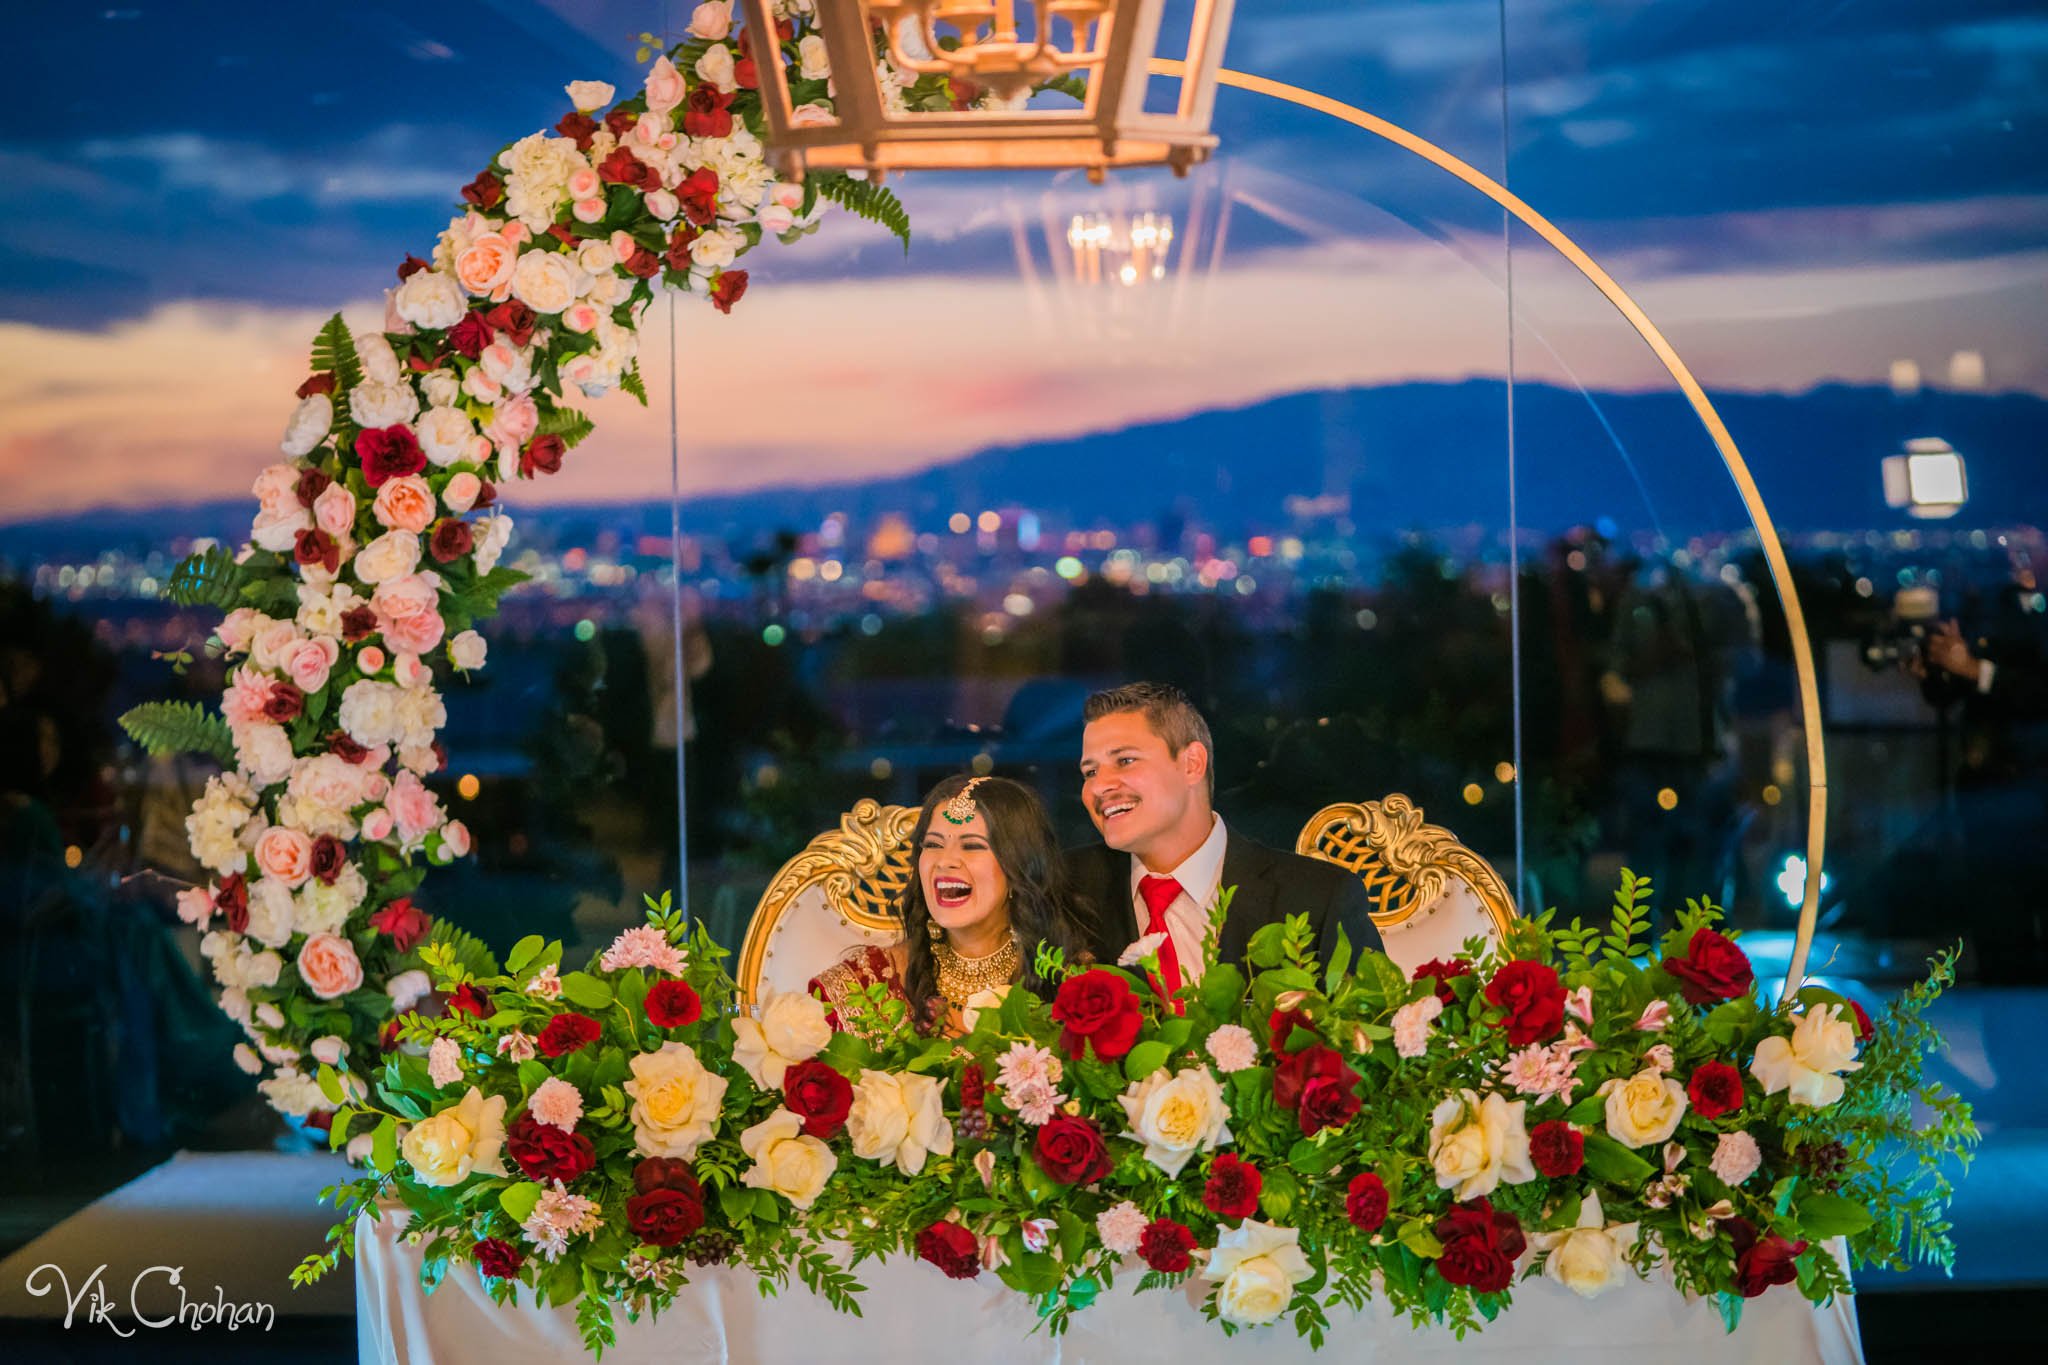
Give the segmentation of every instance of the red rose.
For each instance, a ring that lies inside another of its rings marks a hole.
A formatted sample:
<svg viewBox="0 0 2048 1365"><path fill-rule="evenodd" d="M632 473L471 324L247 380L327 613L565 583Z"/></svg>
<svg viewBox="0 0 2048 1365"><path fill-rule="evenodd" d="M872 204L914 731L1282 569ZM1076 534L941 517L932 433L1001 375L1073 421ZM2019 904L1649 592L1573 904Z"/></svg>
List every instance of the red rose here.
<svg viewBox="0 0 2048 1365"><path fill-rule="evenodd" d="M1732 1065L1719 1061L1707 1061L1695 1070L1687 1084L1687 1091L1695 1111L1702 1118L1716 1118L1740 1109L1744 1101L1744 1084L1741 1073Z"/></svg>
<svg viewBox="0 0 2048 1365"><path fill-rule="evenodd" d="M1560 1120L1550 1120L1539 1124L1529 1132L1531 1164L1544 1176L1556 1178L1577 1174L1584 1166L1584 1135L1568 1123Z"/></svg>
<svg viewBox="0 0 2048 1365"><path fill-rule="evenodd" d="M548 1057L557 1057L577 1050L595 1041L601 1035L601 1026L597 1021L581 1014L571 1012L556 1016L550 1021L536 1040L537 1049Z"/></svg>
<svg viewBox="0 0 2048 1365"><path fill-rule="evenodd" d="M673 1187L661 1187L628 1197L626 1208L628 1228L645 1243L660 1246L673 1246L685 1240L701 1228L705 1220L705 1210L700 1190L695 1192Z"/></svg>
<svg viewBox="0 0 2048 1365"><path fill-rule="evenodd" d="M321 493L333 484L333 479L323 471L317 468L308 467L302 470L295 485L295 497L302 506L311 508Z"/></svg>
<svg viewBox="0 0 2048 1365"><path fill-rule="evenodd" d="M505 1149L526 1176L538 1182L572 1181L591 1170L595 1164L594 1147L588 1137L537 1121L530 1112L520 1116L506 1131Z"/></svg>
<svg viewBox="0 0 2048 1365"><path fill-rule="evenodd" d="M935 1265L951 1278L972 1279L978 1275L980 1268L978 1240L970 1230L958 1223L942 1221L931 1224L918 1234L915 1243L917 1256Z"/></svg>
<svg viewBox="0 0 2048 1365"><path fill-rule="evenodd" d="M650 987L644 1000L643 1007L649 1022L662 1029L685 1027L697 1022L702 1016L701 1001L696 991L684 981L665 978Z"/></svg>
<svg viewBox="0 0 2048 1365"><path fill-rule="evenodd" d="M710 298L716 308L723 314L729 314L733 306L743 298L746 292L749 280L748 272L744 270L724 270L713 284Z"/></svg>
<svg viewBox="0 0 2048 1365"><path fill-rule="evenodd" d="M735 61L733 74L736 86L740 88L758 89L758 69L753 58L744 57Z"/></svg>
<svg viewBox="0 0 2048 1365"><path fill-rule="evenodd" d="M482 480L476 501L473 505L473 510L481 510L487 508L493 504L496 496L495 487L489 480Z"/></svg>
<svg viewBox="0 0 2048 1365"><path fill-rule="evenodd" d="M344 732L338 730L327 735L327 743L329 752L352 764L360 764L367 760L371 752Z"/></svg>
<svg viewBox="0 0 2048 1365"><path fill-rule="evenodd" d="M719 186L718 173L710 167L703 167L693 172L678 184L675 191L686 219L701 227L710 225L716 218L716 197Z"/></svg>
<svg viewBox="0 0 2048 1365"><path fill-rule="evenodd" d="M1504 1292L1513 1278L1514 1261L1526 1248L1526 1239L1513 1215L1495 1210L1485 1198L1454 1206L1436 1223L1434 1233L1445 1248L1436 1265L1445 1282L1468 1287L1480 1292Z"/></svg>
<svg viewBox="0 0 2048 1365"><path fill-rule="evenodd" d="M478 210L488 211L504 199L504 184L492 171L485 170L461 190L462 198Z"/></svg>
<svg viewBox="0 0 2048 1365"><path fill-rule="evenodd" d="M1527 961L1511 961L1498 971L1485 990L1485 1000L1507 1011L1500 1025L1505 1028L1510 1045L1519 1047L1554 1037L1562 1028L1566 995L1555 970L1544 964Z"/></svg>
<svg viewBox="0 0 2048 1365"><path fill-rule="evenodd" d="M442 518L434 524L429 540L429 552L437 562L448 563L469 553L473 548L473 533L469 524L458 518Z"/></svg>
<svg viewBox="0 0 2048 1365"><path fill-rule="evenodd" d="M1060 1046L1069 1058L1080 1059L1091 1046L1097 1058L1112 1059L1126 1055L1136 1043L1142 1024L1141 1004L1124 978L1106 969L1083 971L1067 978L1058 989L1051 1011L1053 1019L1063 1025Z"/></svg>
<svg viewBox="0 0 2048 1365"><path fill-rule="evenodd" d="M1371 1172L1362 1172L1353 1178L1347 1189L1345 1208L1347 1218L1355 1228L1364 1233L1372 1233L1384 1224L1389 1212L1390 1200L1388 1191L1378 1175Z"/></svg>
<svg viewBox="0 0 2048 1365"><path fill-rule="evenodd" d="M579 111L573 111L563 117L556 126L556 131L565 137L574 140L580 150L588 152L599 125L589 115Z"/></svg>
<svg viewBox="0 0 2048 1365"><path fill-rule="evenodd" d="M1243 1161L1232 1153L1224 1153L1215 1158L1203 1188L1203 1203L1212 1213L1225 1218L1244 1218L1256 1213L1263 1180L1257 1168Z"/></svg>
<svg viewBox="0 0 2048 1365"><path fill-rule="evenodd" d="M1853 998L1848 1001L1855 1018L1858 1043L1868 1043L1874 1038L1875 1030L1873 1021L1863 1006Z"/></svg>
<svg viewBox="0 0 2048 1365"><path fill-rule="evenodd" d="M231 932L238 934L246 933L248 922L247 888L244 876L239 873L232 873L223 878L217 886L214 899L216 909L223 914Z"/></svg>
<svg viewBox="0 0 2048 1365"><path fill-rule="evenodd" d="M421 271L431 269L431 263L408 253L396 272L398 281L402 283Z"/></svg>
<svg viewBox="0 0 2048 1365"><path fill-rule="evenodd" d="M1791 1283L1797 1280L1796 1257L1808 1248L1805 1240L1793 1242L1774 1232L1761 1238L1747 1219L1733 1218L1723 1220L1737 1251L1735 1267L1738 1291L1746 1298L1757 1297L1774 1285Z"/></svg>
<svg viewBox="0 0 2048 1365"><path fill-rule="evenodd" d="M496 1278L510 1278L516 1275L523 1264L524 1256L515 1246L501 1239L489 1238L474 1243L473 1254L479 1269L484 1275Z"/></svg>
<svg viewBox="0 0 2048 1365"><path fill-rule="evenodd" d="M431 918L414 906L406 896L393 901L370 916L370 923L376 930L391 937L395 948L402 953L408 951L430 931L432 923Z"/></svg>
<svg viewBox="0 0 2048 1365"><path fill-rule="evenodd" d="M358 434L355 445L366 481L373 489L392 478L417 474L426 467L426 458L411 427L401 424L383 428L367 429Z"/></svg>
<svg viewBox="0 0 2048 1365"><path fill-rule="evenodd" d="M1190 1268L1195 1239L1191 1230L1181 1223L1168 1219L1157 1219L1148 1224L1141 1235L1138 1251L1150 1268L1163 1273L1174 1274L1183 1273Z"/></svg>
<svg viewBox="0 0 2048 1365"><path fill-rule="evenodd" d="M357 644L377 631L377 621L375 610L367 604L349 609L343 613L341 620L344 643Z"/></svg>
<svg viewBox="0 0 2048 1365"><path fill-rule="evenodd" d="M1435 992L1444 1006L1448 1007L1456 1002L1456 997L1448 982L1454 978L1471 974L1471 964L1461 957L1448 960L1433 959L1420 965L1414 969L1411 979L1417 982L1431 977L1436 980Z"/></svg>
<svg viewBox="0 0 2048 1365"><path fill-rule="evenodd" d="M1314 1079L1341 1080L1347 1083L1355 1082L1357 1078L1340 1054L1328 1046L1316 1045L1282 1057L1274 1068L1273 1089L1275 1103L1291 1110L1299 1106L1308 1083Z"/></svg>
<svg viewBox="0 0 2048 1365"><path fill-rule="evenodd" d="M662 256L643 246L636 246L631 255L623 259L621 263L628 273L642 279L650 278L661 270Z"/></svg>
<svg viewBox="0 0 2048 1365"><path fill-rule="evenodd" d="M476 1018L484 1018L492 1012L484 994L474 983L462 983L448 996L447 1003L448 1011L452 1014L466 1014Z"/></svg>
<svg viewBox="0 0 2048 1365"><path fill-rule="evenodd" d="M607 183L624 185L645 192L661 189L660 172L652 165L641 159L626 147L619 147L607 155L597 167L600 178Z"/></svg>
<svg viewBox="0 0 2048 1365"><path fill-rule="evenodd" d="M679 1158L645 1158L634 1165L633 1178L636 1193L644 1193L657 1189L675 1189L701 1196L701 1186L689 1162Z"/></svg>
<svg viewBox="0 0 2048 1365"><path fill-rule="evenodd" d="M495 331L506 336L515 347L528 345L539 324L539 315L529 306L520 300L512 299L498 305L485 313L485 319Z"/></svg>
<svg viewBox="0 0 2048 1365"><path fill-rule="evenodd" d="M1056 1182L1067 1185L1086 1185L1108 1175L1111 1163L1102 1135L1089 1120L1064 1114L1057 1114L1037 1131L1036 1154L1039 1165Z"/></svg>
<svg viewBox="0 0 2048 1365"><path fill-rule="evenodd" d="M1269 1049L1277 1055L1286 1055L1289 1038L1296 1027L1312 1033L1313 1029L1296 1010L1275 1009L1268 1017Z"/></svg>
<svg viewBox="0 0 2048 1365"><path fill-rule="evenodd" d="M622 107L618 107L609 112L604 121L604 126L617 136L622 136L636 125L639 118L638 114Z"/></svg>
<svg viewBox="0 0 2048 1365"><path fill-rule="evenodd" d="M719 91L709 83L698 85L690 91L686 99L684 117L684 130L689 137L697 138L730 136L733 125L733 117L729 110L732 97Z"/></svg>
<svg viewBox="0 0 2048 1365"><path fill-rule="evenodd" d="M297 396L303 399L317 393L334 393L336 386L336 376L331 372L318 372L313 374L298 387Z"/></svg>
<svg viewBox="0 0 2048 1365"><path fill-rule="evenodd" d="M685 273L692 267L691 247L695 240L702 235L702 230L686 223L680 225L674 230L663 257L670 269Z"/></svg>
<svg viewBox="0 0 2048 1365"><path fill-rule="evenodd" d="M828 1064L814 1058L806 1062L796 1062L782 1075L782 1104L804 1122L804 1131L815 1138L831 1138L846 1121L847 1112L853 1108L853 1086Z"/></svg>
<svg viewBox="0 0 2048 1365"><path fill-rule="evenodd" d="M1735 998L1747 993L1754 981L1753 969L1747 957L1732 940L1712 929L1702 927L1695 930L1683 956L1666 958L1663 963L1665 970L1680 982L1681 992L1687 1002L1694 1005L1706 1005Z"/></svg>
<svg viewBox="0 0 2048 1365"><path fill-rule="evenodd" d="M313 876L323 884L333 885L346 864L346 847L340 839L332 835L324 834L314 838L310 862Z"/></svg>
<svg viewBox="0 0 2048 1365"><path fill-rule="evenodd" d="M1363 1105L1355 1091L1355 1073L1343 1078L1318 1076L1310 1079L1303 1087L1298 1115L1299 1126L1304 1137L1311 1136L1326 1128L1340 1128L1351 1120Z"/></svg>
<svg viewBox="0 0 2048 1365"><path fill-rule="evenodd" d="M330 574L339 572L340 551L338 542L327 531L317 528L303 528L294 533L293 561L302 566L321 566Z"/></svg>
<svg viewBox="0 0 2048 1365"><path fill-rule="evenodd" d="M455 351L469 359L476 360L494 340L494 332L483 314L476 311L469 311L448 333L448 342Z"/></svg>
<svg viewBox="0 0 2048 1365"><path fill-rule="evenodd" d="M275 723L284 724L298 717L304 709L304 692L290 681L278 680L273 682L262 709L265 718Z"/></svg>
<svg viewBox="0 0 2048 1365"><path fill-rule="evenodd" d="M559 472L567 445L559 434L539 434L530 439L521 450L519 464L521 476L531 478L537 474L553 474Z"/></svg>

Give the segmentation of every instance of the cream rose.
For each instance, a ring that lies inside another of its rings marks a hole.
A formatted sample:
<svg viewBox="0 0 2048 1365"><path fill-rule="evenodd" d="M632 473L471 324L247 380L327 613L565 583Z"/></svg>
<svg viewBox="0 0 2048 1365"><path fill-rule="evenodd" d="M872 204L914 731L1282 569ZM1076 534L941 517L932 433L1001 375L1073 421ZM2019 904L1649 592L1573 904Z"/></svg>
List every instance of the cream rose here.
<svg viewBox="0 0 2048 1365"><path fill-rule="evenodd" d="M730 31L730 16L731 6L728 0L707 0L694 8L687 30L695 37L708 41L718 41L724 39Z"/></svg>
<svg viewBox="0 0 2048 1365"><path fill-rule="evenodd" d="M1145 1144L1144 1157L1170 1176L1176 1176L1198 1151L1211 1151L1231 1138L1227 1125L1229 1110L1218 1081L1206 1067L1194 1067L1170 1075L1163 1068L1130 1086L1119 1098L1131 1130L1123 1136Z"/></svg>
<svg viewBox="0 0 2048 1365"><path fill-rule="evenodd" d="M667 56L663 54L651 67L645 89L645 95L648 109L653 112L666 114L675 109L686 95L684 78Z"/></svg>
<svg viewBox="0 0 2048 1365"><path fill-rule="evenodd" d="M580 80L569 83L565 88L574 108L579 112L588 114L610 103L615 96L615 87L609 82Z"/></svg>
<svg viewBox="0 0 2048 1365"><path fill-rule="evenodd" d="M428 407L454 406L457 402L461 392L459 375L450 369L440 368L421 375L419 379L420 389Z"/></svg>
<svg viewBox="0 0 2048 1365"><path fill-rule="evenodd" d="M731 48L722 42L709 47L695 64L695 72L700 79L729 94L736 90L735 59ZM650 79L649 94L649 108L654 108L652 79Z"/></svg>
<svg viewBox="0 0 2048 1365"><path fill-rule="evenodd" d="M813 101L796 106L791 112L791 126L795 128L829 127L836 125L838 120L834 111L827 105Z"/></svg>
<svg viewBox="0 0 2048 1365"><path fill-rule="evenodd" d="M658 1052L638 1054L631 1059L633 1078L624 1084L624 1092L635 1100L629 1115L635 1127L636 1148L643 1156L693 1159L699 1147L715 1133L728 1081L705 1070L690 1045L670 1040Z"/></svg>
<svg viewBox="0 0 2048 1365"><path fill-rule="evenodd" d="M280 444L281 453L298 459L308 454L322 442L332 427L334 410L331 398L325 393L315 393L300 401L288 421L285 434Z"/></svg>
<svg viewBox="0 0 2048 1365"><path fill-rule="evenodd" d="M377 585L412 574L417 568L420 555L420 541L417 534L409 530L398 529L389 531L373 540L360 551L352 564L356 577L366 585Z"/></svg>
<svg viewBox="0 0 2048 1365"><path fill-rule="evenodd" d="M1840 1100L1846 1084L1838 1073L1859 1069L1863 1064L1854 1060L1857 1050L1855 1026L1835 1004L1822 1003L1809 1007L1800 1017L1789 1040L1779 1036L1767 1037L1759 1044L1750 1069L1768 1095L1787 1090L1790 1104L1807 1107L1826 1107Z"/></svg>
<svg viewBox="0 0 2048 1365"><path fill-rule="evenodd" d="M798 43L799 72L802 78L808 80L822 80L830 76L830 67L824 39L813 32L804 36Z"/></svg>
<svg viewBox="0 0 2048 1365"><path fill-rule="evenodd" d="M733 1055L759 1087L780 1090L788 1066L816 1055L829 1043L832 1033L824 1005L803 991L771 994L760 1007L758 1020L743 1015L733 1020L735 1040Z"/></svg>
<svg viewBox="0 0 2048 1365"><path fill-rule="evenodd" d="M437 509L433 491L424 478L417 475L389 478L377 491L372 510L377 521L388 529L417 533L424 531L434 521ZM414 551L416 564L417 545L415 541Z"/></svg>
<svg viewBox="0 0 2048 1365"><path fill-rule="evenodd" d="M519 254L517 247L500 232L488 232L476 236L456 254L454 265L455 278L471 295L502 297L501 290L511 282Z"/></svg>
<svg viewBox="0 0 2048 1365"><path fill-rule="evenodd" d="M1537 1248L1548 1251L1543 1269L1546 1276L1584 1298L1592 1299L1623 1281L1628 1269L1624 1254L1637 1238L1637 1224L1607 1225L1596 1192L1586 1192L1575 1228L1559 1233L1537 1233L1532 1240Z"/></svg>
<svg viewBox="0 0 2048 1365"><path fill-rule="evenodd" d="M743 1131L740 1140L742 1150L755 1161L742 1177L744 1185L780 1194L798 1209L809 1209L836 1168L836 1156L822 1140L801 1134L802 1120L785 1108L778 1108L761 1122Z"/></svg>
<svg viewBox="0 0 2048 1365"><path fill-rule="evenodd" d="M303 980L321 999L334 999L360 988L364 979L361 964L350 941L335 934L321 934L310 937L301 948L298 957L298 970Z"/></svg>
<svg viewBox="0 0 2048 1365"><path fill-rule="evenodd" d="M487 642L476 630L466 630L448 640L447 650L450 661L454 666L465 671L479 669L484 666L487 654Z"/></svg>
<svg viewBox="0 0 2048 1365"><path fill-rule="evenodd" d="M354 334L354 345L366 379L370 383L390 385L400 382L402 370L394 349L385 336L377 332Z"/></svg>
<svg viewBox="0 0 2048 1365"><path fill-rule="evenodd" d="M846 1122L855 1155L882 1163L893 1163L904 1175L919 1175L929 1154L948 1155L953 1151L954 1133L944 1114L942 1082L930 1076L863 1070L853 1090L853 1100Z"/></svg>
<svg viewBox="0 0 2048 1365"><path fill-rule="evenodd" d="M511 291L513 296L541 314L557 314L576 300L578 292L578 269L568 257L557 253L535 250L522 255L513 273Z"/></svg>
<svg viewBox="0 0 2048 1365"><path fill-rule="evenodd" d="M1688 1106L1688 1096L1683 1085L1653 1068L1641 1071L1626 1080L1615 1078L1603 1084L1598 1092L1606 1097L1606 1128L1610 1137L1630 1147L1640 1147L1665 1142L1674 1133Z"/></svg>
<svg viewBox="0 0 2048 1365"><path fill-rule="evenodd" d="M473 556L476 574L486 575L496 566L511 537L514 527L513 519L509 515L501 513L483 520L481 533L476 538L476 547Z"/></svg>
<svg viewBox="0 0 2048 1365"><path fill-rule="evenodd" d="M248 888L246 935L266 948L280 948L289 941L295 926L295 909L291 888L279 880L265 876Z"/></svg>
<svg viewBox="0 0 2048 1365"><path fill-rule="evenodd" d="M409 383L399 380L387 384L366 382L352 389L348 396L351 417L358 426L374 429L411 423L420 410L418 396Z"/></svg>
<svg viewBox="0 0 2048 1365"><path fill-rule="evenodd" d="M401 319L418 327L440 330L450 328L460 321L467 310L467 302L456 280L438 270L418 270L398 286L393 297L393 307Z"/></svg>
<svg viewBox="0 0 2048 1365"><path fill-rule="evenodd" d="M1451 1094L1433 1110L1429 1153L1439 1187L1454 1190L1456 1199L1465 1200L1487 1195L1502 1183L1521 1184L1535 1178L1524 1121L1525 1101L1508 1101L1494 1092L1482 1098L1467 1088Z"/></svg>
<svg viewBox="0 0 2048 1365"><path fill-rule="evenodd" d="M1225 1321L1242 1327L1269 1323L1280 1317L1293 1297L1295 1285L1311 1277L1313 1270L1299 1245L1299 1231L1247 1219L1237 1228L1221 1233L1204 1269L1203 1277L1220 1285L1217 1297L1218 1315Z"/></svg>
<svg viewBox="0 0 2048 1365"><path fill-rule="evenodd" d="M236 729L233 734L238 765L254 783L260 786L269 786L284 780L292 770L294 757L289 736L281 726L272 724L253 724Z"/></svg>
<svg viewBox="0 0 2048 1365"><path fill-rule="evenodd" d="M415 431L423 451L430 463L438 467L445 467L467 457L473 436L477 434L475 424L464 410L451 406L437 406L428 409L415 423Z"/></svg>
<svg viewBox="0 0 2048 1365"><path fill-rule="evenodd" d="M737 258L739 244L735 239L735 235L723 230L716 230L699 235L691 244L690 252L693 265L706 270L722 269L732 264Z"/></svg>
<svg viewBox="0 0 2048 1365"><path fill-rule="evenodd" d="M456 1104L413 1126L400 1143L400 1151L421 1184L443 1188L460 1184L472 1174L503 1176L508 1173L500 1158L505 1135L503 1118L507 1100L502 1096L485 1097L472 1085Z"/></svg>

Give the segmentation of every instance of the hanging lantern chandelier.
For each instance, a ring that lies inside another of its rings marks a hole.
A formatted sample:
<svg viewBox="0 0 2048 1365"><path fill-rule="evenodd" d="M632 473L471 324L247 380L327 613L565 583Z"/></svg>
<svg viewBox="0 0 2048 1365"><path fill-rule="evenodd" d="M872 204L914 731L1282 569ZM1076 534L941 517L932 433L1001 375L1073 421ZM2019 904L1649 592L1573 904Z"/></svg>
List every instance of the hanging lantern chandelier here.
<svg viewBox="0 0 2048 1365"><path fill-rule="evenodd" d="M780 173L795 178L807 168L842 170L1083 168L1096 180L1109 168L1167 165L1179 173L1207 158L1217 142L1208 127L1234 0L1193 0L1187 19L1165 24L1168 0L813 0L800 14L788 3L778 31L775 0L744 0L748 30L754 35L776 32L780 58L755 65L768 121L768 147ZM1150 61L1161 56L1185 56L1187 67L1175 100L1148 99Z"/></svg>

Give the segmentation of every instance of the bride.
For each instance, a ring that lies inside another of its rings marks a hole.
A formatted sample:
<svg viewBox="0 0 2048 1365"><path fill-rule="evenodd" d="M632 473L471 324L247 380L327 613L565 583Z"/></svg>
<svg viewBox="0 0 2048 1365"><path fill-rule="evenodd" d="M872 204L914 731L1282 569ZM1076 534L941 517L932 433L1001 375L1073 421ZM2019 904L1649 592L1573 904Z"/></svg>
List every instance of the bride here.
<svg viewBox="0 0 2048 1365"><path fill-rule="evenodd" d="M840 1007L875 983L910 1006L907 1018L919 1032L955 1036L967 1031L963 1013L977 996L1016 984L1041 989L1033 968L1040 943L1063 950L1070 962L1079 960L1089 939L1068 893L1059 845L1044 806L1030 789L1004 778L955 776L940 781L926 797L909 843L916 852L915 872L897 906L905 936L887 948L862 948L813 979L809 989L832 1009L833 1027L867 1031L857 1020L841 1020Z"/></svg>

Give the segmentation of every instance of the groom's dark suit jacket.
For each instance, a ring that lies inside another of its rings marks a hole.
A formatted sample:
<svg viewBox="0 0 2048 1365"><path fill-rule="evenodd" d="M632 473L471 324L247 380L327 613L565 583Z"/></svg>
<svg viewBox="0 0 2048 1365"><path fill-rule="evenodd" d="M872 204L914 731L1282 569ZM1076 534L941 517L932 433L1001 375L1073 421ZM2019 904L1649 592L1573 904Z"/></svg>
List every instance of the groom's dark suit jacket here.
<svg viewBox="0 0 2048 1365"><path fill-rule="evenodd" d="M1335 865L1262 845L1226 826L1227 840L1219 889L1236 888L1219 942L1219 961L1242 964L1250 936L1257 929L1291 915L1307 914L1315 934L1318 959L1327 964L1335 948L1340 924L1354 950L1381 947L1381 938L1369 915L1370 902L1360 879ZM1111 963L1142 933L1131 891L1132 857L1099 843L1065 851L1070 888L1092 914L1091 945L1098 962Z"/></svg>

